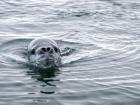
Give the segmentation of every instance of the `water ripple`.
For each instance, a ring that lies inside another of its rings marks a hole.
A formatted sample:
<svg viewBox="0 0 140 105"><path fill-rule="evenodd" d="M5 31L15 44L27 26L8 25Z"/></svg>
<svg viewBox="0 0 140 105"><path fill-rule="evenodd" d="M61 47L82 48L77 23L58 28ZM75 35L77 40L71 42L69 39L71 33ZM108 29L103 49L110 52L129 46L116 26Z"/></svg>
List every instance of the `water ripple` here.
<svg viewBox="0 0 140 105"><path fill-rule="evenodd" d="M110 0L58 0L8 0L10 1L2 0L0 2L0 22L0 63L0 84L1 88L0 95L0 104L5 105L10 103L16 105L24 105L26 104L31 105L35 104L44 105L48 104L53 105L71 105L73 104L80 105L139 105L140 89L140 64L140 47L139 49L140 41L140 35L139 26L140 14L139 12L140 4L139 0L116 0L118 1ZM40 70L37 70L26 65L27 61L27 45L33 38L44 37L56 40L62 52L62 66L57 70L52 70L54 69L44 71Z"/></svg>

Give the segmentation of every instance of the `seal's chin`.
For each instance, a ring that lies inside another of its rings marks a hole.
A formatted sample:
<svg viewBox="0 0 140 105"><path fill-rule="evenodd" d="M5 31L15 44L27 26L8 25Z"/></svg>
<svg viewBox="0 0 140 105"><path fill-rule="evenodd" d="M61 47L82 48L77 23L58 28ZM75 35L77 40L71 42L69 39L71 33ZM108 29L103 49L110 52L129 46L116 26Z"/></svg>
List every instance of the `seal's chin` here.
<svg viewBox="0 0 140 105"><path fill-rule="evenodd" d="M56 67L57 65L55 61L56 60L44 59L46 60L42 59L44 60L37 60L36 63L37 68L38 67L45 68Z"/></svg>
<svg viewBox="0 0 140 105"><path fill-rule="evenodd" d="M43 64L39 63L41 64L37 63L34 65L34 67L44 69L53 68L55 68L58 67L53 64Z"/></svg>
<svg viewBox="0 0 140 105"><path fill-rule="evenodd" d="M38 68L53 68L51 67L55 68L53 67L59 67L61 63L61 59L59 55L55 54L55 55L48 56L50 55L37 54L35 55L30 56L30 59L29 60L31 65L32 65Z"/></svg>
<svg viewBox="0 0 140 105"><path fill-rule="evenodd" d="M57 56L53 57L54 56L41 56L43 57L39 56L37 58L36 56L35 63L36 67L47 68L54 67L58 67L60 64L60 60L61 59L57 58Z"/></svg>

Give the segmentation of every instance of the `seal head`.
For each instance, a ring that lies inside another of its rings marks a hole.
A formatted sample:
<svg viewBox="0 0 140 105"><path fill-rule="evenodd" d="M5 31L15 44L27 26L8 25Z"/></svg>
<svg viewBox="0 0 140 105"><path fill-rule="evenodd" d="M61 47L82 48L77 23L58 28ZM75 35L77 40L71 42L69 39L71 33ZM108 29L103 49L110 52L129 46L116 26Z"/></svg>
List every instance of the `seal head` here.
<svg viewBox="0 0 140 105"><path fill-rule="evenodd" d="M31 42L28 46L28 59L31 64L38 67L58 67L61 63L61 55L60 50L56 42L50 39L42 38L38 39L36 39L32 41Z"/></svg>

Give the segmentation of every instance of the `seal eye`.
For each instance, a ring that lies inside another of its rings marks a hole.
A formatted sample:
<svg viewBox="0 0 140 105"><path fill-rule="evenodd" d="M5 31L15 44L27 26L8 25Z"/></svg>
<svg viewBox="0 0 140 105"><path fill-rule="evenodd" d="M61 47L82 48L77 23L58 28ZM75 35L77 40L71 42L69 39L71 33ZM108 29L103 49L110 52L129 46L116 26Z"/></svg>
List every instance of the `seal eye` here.
<svg viewBox="0 0 140 105"><path fill-rule="evenodd" d="M59 51L58 48L54 47L55 52L58 52Z"/></svg>
<svg viewBox="0 0 140 105"><path fill-rule="evenodd" d="M35 54L35 49L32 49L31 52L31 54Z"/></svg>

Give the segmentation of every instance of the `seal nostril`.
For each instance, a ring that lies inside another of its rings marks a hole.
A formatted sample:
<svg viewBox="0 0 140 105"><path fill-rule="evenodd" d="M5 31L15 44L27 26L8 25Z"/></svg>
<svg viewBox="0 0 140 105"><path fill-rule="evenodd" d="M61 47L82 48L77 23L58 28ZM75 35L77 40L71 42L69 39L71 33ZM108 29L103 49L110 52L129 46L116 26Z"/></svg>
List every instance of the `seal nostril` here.
<svg viewBox="0 0 140 105"><path fill-rule="evenodd" d="M41 52L39 53L45 54L43 53L49 52L50 53L52 49L50 47L44 48L45 47L41 48Z"/></svg>
<svg viewBox="0 0 140 105"><path fill-rule="evenodd" d="M47 51L48 52L52 49L49 47L46 49Z"/></svg>
<svg viewBox="0 0 140 105"><path fill-rule="evenodd" d="M42 48L40 49L44 52L46 52L46 48Z"/></svg>

